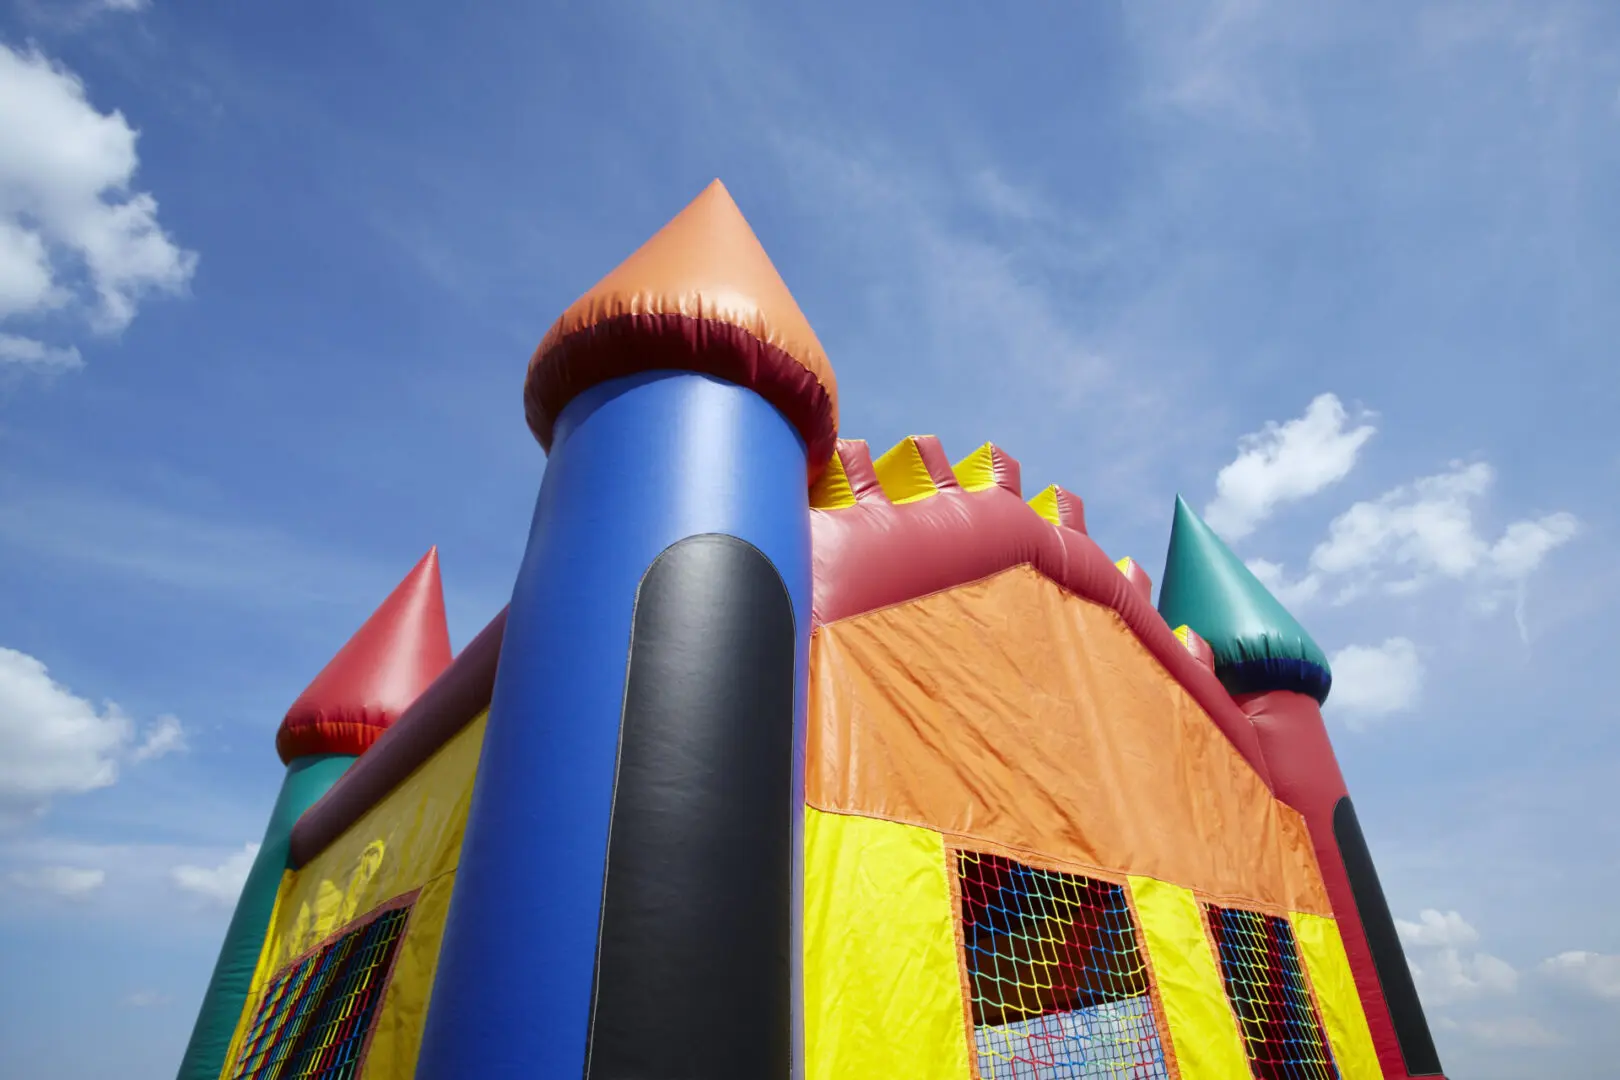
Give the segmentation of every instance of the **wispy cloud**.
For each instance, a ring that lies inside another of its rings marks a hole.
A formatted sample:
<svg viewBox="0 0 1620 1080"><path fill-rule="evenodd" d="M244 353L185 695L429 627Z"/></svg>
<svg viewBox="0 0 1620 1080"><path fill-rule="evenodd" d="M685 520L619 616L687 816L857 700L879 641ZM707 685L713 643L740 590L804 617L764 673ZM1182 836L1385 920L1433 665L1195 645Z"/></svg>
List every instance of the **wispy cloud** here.
<svg viewBox="0 0 1620 1080"><path fill-rule="evenodd" d="M39 560L105 572L159 586L171 587L270 608L289 608L367 599L377 602L386 594L365 592L387 578L385 571L352 554L314 549L293 534L272 526L231 521L227 510L214 515L170 508L162 503L96 489L41 485L19 477L0 474L0 543L10 545Z"/></svg>
<svg viewBox="0 0 1620 1080"><path fill-rule="evenodd" d="M1521 637L1527 644L1531 633L1525 614L1528 581L1552 553L1578 537L1582 525L1572 512L1558 511L1510 521L1494 539L1475 520L1495 482L1496 472L1486 461L1468 463L1454 462L1448 470L1395 487L1374 499L1358 501L1331 520L1327 537L1312 549L1304 574L1293 575L1280 562L1260 557L1249 559L1249 568L1287 604L1301 605L1326 595L1339 605L1371 596L1408 597L1445 581L1465 586L1471 608L1488 615L1510 601ZM1249 521L1253 513L1218 501L1223 516ZM1342 469L1321 473L1342 478L1354 456ZM1261 492L1271 490L1255 482L1247 486Z"/></svg>
<svg viewBox="0 0 1620 1080"><path fill-rule="evenodd" d="M184 728L178 719L170 714L158 717L131 754L131 760L137 763L157 759L171 754L184 752L188 747L187 737Z"/></svg>
<svg viewBox="0 0 1620 1080"><path fill-rule="evenodd" d="M1564 985L1576 988L1601 999L1620 1000L1620 955L1609 955L1583 950L1565 951L1545 961L1540 968L1546 976Z"/></svg>
<svg viewBox="0 0 1620 1080"><path fill-rule="evenodd" d="M71 371L83 366L82 356L76 346L53 346L37 340L12 334L0 334L0 365L12 365L18 368L27 368L50 372ZM7 257L4 252L0 252L0 261Z"/></svg>
<svg viewBox="0 0 1620 1080"><path fill-rule="evenodd" d="M168 1005L172 1000L171 996L151 990L140 990L132 992L125 996L122 1003L125 1007L136 1009L146 1009L157 1008Z"/></svg>
<svg viewBox="0 0 1620 1080"><path fill-rule="evenodd" d="M208 938L224 932L227 917L256 851L256 845L174 844L155 842L105 843L64 835L0 834L0 917L69 918L78 926L89 920L108 926L126 926L148 938ZM69 912L58 903L69 892L76 901ZM174 919L176 909L191 909L188 918Z"/></svg>
<svg viewBox="0 0 1620 1080"><path fill-rule="evenodd" d="M1148 65L1143 99L1150 108L1179 111L1201 120L1217 122L1226 127L1283 137L1302 143L1312 134L1308 114L1295 88L1295 67L1308 47L1314 23L1285 5L1261 0L1219 0L1215 4L1175 10L1159 4L1129 9L1135 38Z"/></svg>
<svg viewBox="0 0 1620 1080"><path fill-rule="evenodd" d="M102 888L106 881L105 870L54 865L14 871L9 876L9 880L15 885L67 900L81 900Z"/></svg>
<svg viewBox="0 0 1620 1080"><path fill-rule="evenodd" d="M215 866L179 865L170 872L175 885L185 892L201 899L212 906L227 908L234 905L244 885L260 846L258 843L249 843Z"/></svg>
<svg viewBox="0 0 1620 1080"><path fill-rule="evenodd" d="M1457 1024L1457 1029L1486 1047L1541 1048L1557 1046L1566 1041L1564 1037L1540 1020L1530 1016L1508 1015L1479 1020L1471 1020Z"/></svg>
<svg viewBox="0 0 1620 1080"><path fill-rule="evenodd" d="M1345 716L1352 728L1359 728L1374 720L1413 710L1420 700L1425 670L1416 645L1405 637L1392 637L1375 646L1354 645L1338 650L1329 659L1334 676L1332 695L1327 706L1331 713Z"/></svg>

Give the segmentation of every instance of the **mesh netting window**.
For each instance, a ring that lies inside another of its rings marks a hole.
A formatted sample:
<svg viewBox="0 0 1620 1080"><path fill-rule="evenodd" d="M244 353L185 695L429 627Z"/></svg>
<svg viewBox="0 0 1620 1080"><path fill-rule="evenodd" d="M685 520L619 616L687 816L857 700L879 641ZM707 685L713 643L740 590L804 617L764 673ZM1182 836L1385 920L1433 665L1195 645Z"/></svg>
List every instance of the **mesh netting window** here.
<svg viewBox="0 0 1620 1080"><path fill-rule="evenodd" d="M1339 1080L1310 991L1288 920L1255 912L1207 906L1206 911L1228 996L1232 1004L1255 1077L1261 1080Z"/></svg>
<svg viewBox="0 0 1620 1080"><path fill-rule="evenodd" d="M1146 962L1123 886L1034 868L1000 856L963 851L957 853L964 947L979 1075L983 1080L1068 1080L1169 1078L1155 1017Z"/></svg>
<svg viewBox="0 0 1620 1080"><path fill-rule="evenodd" d="M371 1026L379 1010L387 980L409 913L409 907L396 907L341 935L279 973L266 988L230 1075L233 1080L351 1080L357 1076Z"/></svg>

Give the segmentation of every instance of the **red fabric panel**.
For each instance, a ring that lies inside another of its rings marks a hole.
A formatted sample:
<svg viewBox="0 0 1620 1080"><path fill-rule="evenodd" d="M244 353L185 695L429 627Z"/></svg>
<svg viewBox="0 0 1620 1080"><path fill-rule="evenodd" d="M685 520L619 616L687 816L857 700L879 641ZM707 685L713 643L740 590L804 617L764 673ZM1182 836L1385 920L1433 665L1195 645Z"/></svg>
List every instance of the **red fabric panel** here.
<svg viewBox="0 0 1620 1080"><path fill-rule="evenodd" d="M1212 647L1195 631L1189 627L1186 631L1186 647L1190 655L1202 666L1213 672L1215 668L1215 659Z"/></svg>
<svg viewBox="0 0 1620 1080"><path fill-rule="evenodd" d="M1060 522L1064 526L1083 533L1087 533L1083 500L1077 495L1060 486L1055 486Z"/></svg>
<svg viewBox="0 0 1620 1080"><path fill-rule="evenodd" d="M1372 1035L1379 1062L1387 1080L1405 1080L1408 1075L1333 829L1333 807L1348 793L1318 705L1311 697L1290 691L1238 696L1237 702L1251 719L1270 772L1274 794L1304 817Z"/></svg>
<svg viewBox="0 0 1620 1080"><path fill-rule="evenodd" d="M1133 587L1151 604L1152 590L1151 577L1133 557L1123 571L1124 575Z"/></svg>
<svg viewBox="0 0 1620 1080"><path fill-rule="evenodd" d="M864 442L840 441L838 450L858 503L854 507L812 512L814 581L813 622L820 625L977 580L1025 563L1071 592L1113 609L1162 665L1189 692L1263 780L1268 776L1252 724L1211 672L1196 662L1147 600L1086 533L1052 525L1012 493L998 486L968 493L955 486L927 499L895 506L882 495ZM925 458L943 453L932 439L918 441Z"/></svg>
<svg viewBox="0 0 1620 1080"><path fill-rule="evenodd" d="M389 728L376 738L375 742L300 819L292 829L289 865L295 869L306 864L489 706L508 613L503 609Z"/></svg>

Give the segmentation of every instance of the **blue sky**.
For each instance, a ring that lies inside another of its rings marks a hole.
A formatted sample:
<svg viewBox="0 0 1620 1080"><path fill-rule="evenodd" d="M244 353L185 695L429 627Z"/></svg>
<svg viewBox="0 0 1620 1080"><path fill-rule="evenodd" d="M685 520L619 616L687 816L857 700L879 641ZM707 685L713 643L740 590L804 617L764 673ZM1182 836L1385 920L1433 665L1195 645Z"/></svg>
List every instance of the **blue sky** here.
<svg viewBox="0 0 1620 1080"><path fill-rule="evenodd" d="M1019 17L845 3L796 14L721 4L367 5L9 0L0 21L0 657L0 1073L31 1077L168 1076L177 1062L241 872L279 781L272 732L295 695L431 543L441 547L454 643L461 645L505 602L545 461L521 421L526 357L557 313L718 175L726 181L822 338L839 374L844 432L881 448L912 432L937 433L956 456L991 438L1021 460L1029 490L1057 481L1081 494L1104 550L1161 570L1173 496L1182 491L1270 579L1337 662L1330 725L1453 1077L1600 1076L1620 1051L1620 826L1609 796L1620 776L1610 637L1620 594L1620 443L1612 423L1620 404L1620 8L1532 2L1027 6Z"/></svg>

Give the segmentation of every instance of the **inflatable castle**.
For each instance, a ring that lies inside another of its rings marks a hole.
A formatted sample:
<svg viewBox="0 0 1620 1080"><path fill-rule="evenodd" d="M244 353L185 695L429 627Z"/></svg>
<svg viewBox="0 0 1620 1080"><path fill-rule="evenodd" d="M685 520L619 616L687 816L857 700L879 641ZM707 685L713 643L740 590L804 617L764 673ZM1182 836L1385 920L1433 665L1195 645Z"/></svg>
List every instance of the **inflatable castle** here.
<svg viewBox="0 0 1620 1080"><path fill-rule="evenodd" d="M874 458L864 442L839 438L835 376L816 336L729 195L718 181L558 318L530 361L523 395L528 424L549 457L511 602L452 660L436 552L430 552L294 703L275 740L287 773L187 1044L180 1080L504 1080L1070 1080L1074 1078L1373 1080L1442 1075L1429 1029L1320 713L1332 679L1321 649L1187 505L1177 500L1158 606L1141 566L1108 558L1088 535L1080 498L1054 485L1025 500L1018 461L988 443L953 464L935 437L913 436Z"/></svg>

